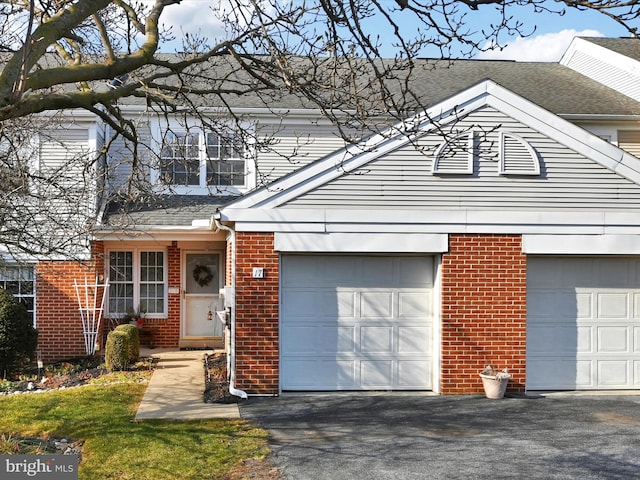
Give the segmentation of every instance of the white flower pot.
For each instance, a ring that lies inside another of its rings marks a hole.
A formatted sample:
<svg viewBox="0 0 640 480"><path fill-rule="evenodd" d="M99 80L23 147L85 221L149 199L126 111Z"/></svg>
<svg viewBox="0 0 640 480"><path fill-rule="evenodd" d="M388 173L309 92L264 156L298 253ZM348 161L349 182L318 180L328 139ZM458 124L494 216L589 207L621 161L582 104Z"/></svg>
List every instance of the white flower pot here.
<svg viewBox="0 0 640 480"><path fill-rule="evenodd" d="M493 376L480 373L480 376L482 379L485 392L487 398L492 399L499 399L503 398L509 381L510 377L506 378Z"/></svg>

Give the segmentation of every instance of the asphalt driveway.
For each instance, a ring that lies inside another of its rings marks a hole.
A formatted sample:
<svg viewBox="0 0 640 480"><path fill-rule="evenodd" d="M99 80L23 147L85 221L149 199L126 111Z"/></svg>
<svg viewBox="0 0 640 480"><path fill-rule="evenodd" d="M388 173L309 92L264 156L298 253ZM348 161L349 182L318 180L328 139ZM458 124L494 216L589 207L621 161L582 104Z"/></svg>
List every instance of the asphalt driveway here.
<svg viewBox="0 0 640 480"><path fill-rule="evenodd" d="M271 398L251 398L240 407L242 417L257 422L271 433L272 460L282 471L285 479L335 480L420 479L623 479L640 478L640 395L616 396L548 395L531 398L507 398L500 400L489 400L481 396L428 396L397 394L323 394L298 396L288 395Z"/></svg>

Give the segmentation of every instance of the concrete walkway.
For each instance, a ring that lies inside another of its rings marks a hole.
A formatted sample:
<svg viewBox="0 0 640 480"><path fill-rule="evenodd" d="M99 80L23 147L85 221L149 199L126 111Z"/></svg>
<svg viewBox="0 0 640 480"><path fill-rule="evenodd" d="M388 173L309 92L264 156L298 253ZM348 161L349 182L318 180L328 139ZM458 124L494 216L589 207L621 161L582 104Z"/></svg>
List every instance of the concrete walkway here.
<svg viewBox="0 0 640 480"><path fill-rule="evenodd" d="M203 399L204 387L204 355L213 353L213 351L181 351L157 349L150 350L142 348L140 354L145 357L151 356L159 360L140 405L135 420L160 419L177 420L224 418L231 419L240 418L238 404L216 404L204 403Z"/></svg>

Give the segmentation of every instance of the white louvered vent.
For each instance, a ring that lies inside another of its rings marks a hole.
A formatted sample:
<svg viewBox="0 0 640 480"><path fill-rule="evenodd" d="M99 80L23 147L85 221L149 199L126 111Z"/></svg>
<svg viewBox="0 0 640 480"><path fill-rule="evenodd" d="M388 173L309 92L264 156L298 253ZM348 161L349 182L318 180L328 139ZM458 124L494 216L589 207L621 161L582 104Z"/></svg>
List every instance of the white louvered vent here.
<svg viewBox="0 0 640 480"><path fill-rule="evenodd" d="M445 141L436 151L431 173L438 174L473 174L473 132L468 132Z"/></svg>
<svg viewBox="0 0 640 480"><path fill-rule="evenodd" d="M537 155L533 148L523 139L515 134L504 132L500 132L500 144L499 173L502 175L540 175L540 163Z"/></svg>

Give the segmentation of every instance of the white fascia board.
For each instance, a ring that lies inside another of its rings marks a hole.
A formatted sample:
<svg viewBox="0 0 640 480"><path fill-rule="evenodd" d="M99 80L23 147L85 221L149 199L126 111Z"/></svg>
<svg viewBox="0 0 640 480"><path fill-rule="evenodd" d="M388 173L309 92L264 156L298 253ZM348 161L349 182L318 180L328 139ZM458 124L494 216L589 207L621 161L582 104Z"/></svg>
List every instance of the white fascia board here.
<svg viewBox="0 0 640 480"><path fill-rule="evenodd" d="M448 251L448 234L415 234L378 232L376 235L356 233L299 233L277 232L274 239L275 250L283 252L313 252L318 253L322 252L341 253L440 253Z"/></svg>
<svg viewBox="0 0 640 480"><path fill-rule="evenodd" d="M640 255L640 234L632 235L560 235L522 235L523 253L528 254L589 255Z"/></svg>
<svg viewBox="0 0 640 480"><path fill-rule="evenodd" d="M486 81L450 98L428 110L426 114L420 114L400 123L380 134L374 135L357 144L339 150L321 160L308 165L259 190L231 203L228 208L246 208L251 207L272 208L277 207L309 191L362 166L375 159L408 143L411 139L405 132L410 132L411 136L421 135L435 128L439 124L449 123L486 104L487 85L493 82Z"/></svg>
<svg viewBox="0 0 640 480"><path fill-rule="evenodd" d="M95 233L95 239L105 241L136 241L140 240L144 241L155 240L189 240L193 239L202 240L202 236L210 239L214 232L209 226L205 227L201 226L192 227L164 226L138 226L135 228L129 228L125 230L102 230Z"/></svg>
<svg viewBox="0 0 640 480"><path fill-rule="evenodd" d="M465 233L510 234L537 233L544 234L602 234L606 233L635 234L640 233L640 215L636 213L591 212L587 211L578 212L493 211L462 210L456 211L396 210L350 210L264 209L229 210L223 220L234 222L236 231L282 232L377 233L381 232L396 233Z"/></svg>
<svg viewBox="0 0 640 480"><path fill-rule="evenodd" d="M514 93L492 82L489 88L490 94L487 98L487 103L506 114L543 134L624 177L640 186L640 160L617 147L582 128L552 113Z"/></svg>

